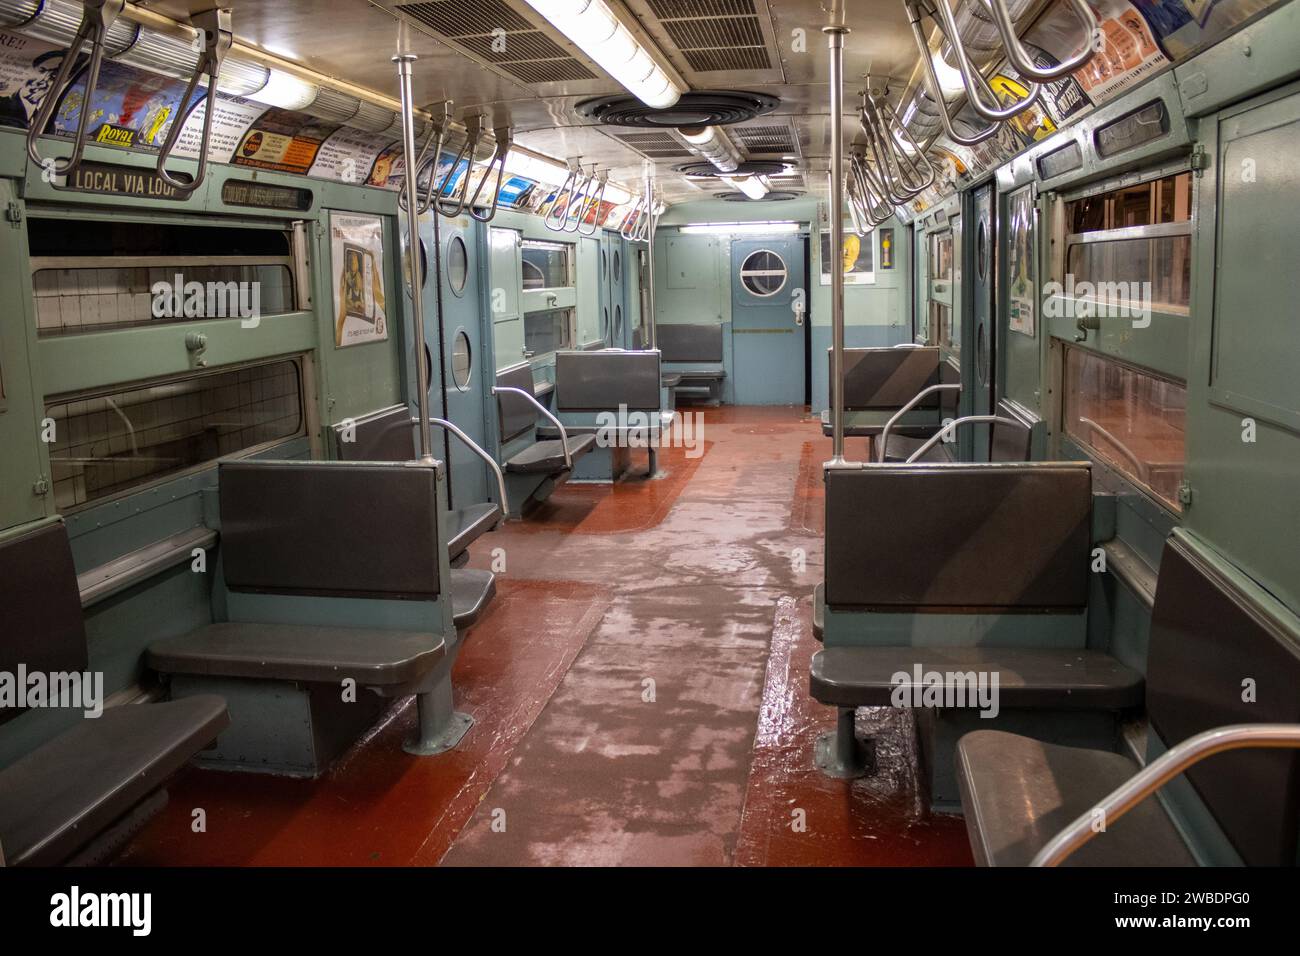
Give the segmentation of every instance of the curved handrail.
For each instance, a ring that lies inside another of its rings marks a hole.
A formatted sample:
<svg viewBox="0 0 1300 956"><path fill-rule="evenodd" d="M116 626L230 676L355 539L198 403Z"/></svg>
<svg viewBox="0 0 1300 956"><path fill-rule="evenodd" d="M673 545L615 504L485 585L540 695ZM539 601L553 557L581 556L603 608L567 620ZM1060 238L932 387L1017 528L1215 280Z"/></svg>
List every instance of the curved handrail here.
<svg viewBox="0 0 1300 956"><path fill-rule="evenodd" d="M969 59L951 8L946 0L928 0L938 13L941 32L958 59L958 68L971 107L983 118L995 122L1001 122L1011 119L1033 106L1041 96L1041 85L1029 82L1025 98L1000 109L997 96L982 74ZM984 96L993 103L991 107L985 102Z"/></svg>
<svg viewBox="0 0 1300 956"><path fill-rule="evenodd" d="M523 389L511 386L497 386L493 385L491 394L496 395L502 392L512 392L524 397L532 404L559 430L563 447L565 465L566 469L572 469L572 458L569 450L568 433L564 426L534 395Z"/></svg>
<svg viewBox="0 0 1300 956"><path fill-rule="evenodd" d="M427 164L430 168L428 185L424 192L423 198L417 197L417 215L422 215L428 211L433 203L433 195L437 178L437 161L440 156L451 122L452 100L444 100L443 105L443 114L442 121L432 126L416 159L417 181L419 173ZM407 202L405 177L398 193L398 202L401 210L405 212ZM435 140L437 144L433 149L432 161L426 159Z"/></svg>
<svg viewBox="0 0 1300 956"><path fill-rule="evenodd" d="M608 176L608 171L599 176L598 182L599 186L599 192L594 194L594 200L588 204L584 204L584 208L580 212L577 230L578 234L585 237L595 236L599 228L599 209L606 191ZM592 219L592 226L589 232L582 227L588 215L594 210L595 214Z"/></svg>
<svg viewBox="0 0 1300 956"><path fill-rule="evenodd" d="M215 93L224 58L233 44L230 10L217 8L193 16L192 21L202 38L202 50L186 89L174 113L168 134L158 157L156 169L157 174L168 186L184 195L192 194L202 183L206 175L210 137L213 122ZM166 169L166 164L178 140L189 110L190 99L195 93L199 79L207 76L204 119L196 172L188 183L175 180ZM88 98L83 104L83 112L89 107Z"/></svg>
<svg viewBox="0 0 1300 956"><path fill-rule="evenodd" d="M1093 827L1098 810L1108 830L1116 821L1169 781L1205 758L1229 750L1256 748L1300 748L1300 724L1234 724L1211 729L1188 738L1152 762L1101 800L1097 805L1073 821L1042 848L1029 863L1030 867L1055 867L1099 834Z"/></svg>
<svg viewBox="0 0 1300 956"><path fill-rule="evenodd" d="M512 134L509 127L502 127L493 131L496 142L494 154L483 173L480 182L468 204L469 215L478 222L487 223L494 219L498 206L506 159L512 144ZM479 214L475 208L483 188L491 174L494 163L497 167L497 176L491 206L486 216Z"/></svg>
<svg viewBox="0 0 1300 956"><path fill-rule="evenodd" d="M1035 65L1031 56L1021 43L1017 35L1014 23L1004 0L981 0L983 6L991 12L1002 40L1008 61L1026 81L1053 81L1072 73L1087 64L1098 51L1095 41L1098 31L1098 22L1092 7L1084 0L1068 0L1084 29L1085 41L1081 50L1076 54L1062 61L1056 67L1040 68Z"/></svg>
<svg viewBox="0 0 1300 956"><path fill-rule="evenodd" d="M475 442L461 429L449 420L435 417L431 417L427 419L428 424L441 427L449 431L469 447L471 451L486 462L496 477L501 508L503 516L509 514L509 507L504 474L498 462L484 449ZM410 422L414 425L419 425L419 417L413 417Z"/></svg>
<svg viewBox="0 0 1300 956"><path fill-rule="evenodd" d="M126 0L83 0L83 13L79 27L62 61L54 82L47 91L36 114L31 119L27 135L27 153L32 162L61 176L68 175L79 166L84 151L86 126L91 111L89 107L97 87L107 34L124 8ZM37 143L53 115L57 100L70 79L71 73L87 40L91 43L90 63L86 75L86 84L72 154L65 159L55 158L46 159L40 155Z"/></svg>
<svg viewBox="0 0 1300 956"><path fill-rule="evenodd" d="M573 234L579 232L586 214L596 178L596 168L593 163L591 171L580 183L570 197L565 213L562 232ZM575 204L577 208L575 216Z"/></svg>
<svg viewBox="0 0 1300 956"><path fill-rule="evenodd" d="M956 131L954 124L954 116L949 113L947 102L932 59L928 42L921 27L922 13L919 0L904 0L905 8L923 66L923 72L930 97L934 101L941 120L942 130L952 142L969 148L997 134L998 124L994 122L970 136L964 136ZM937 132L926 145L927 150L937 136ZM936 0L942 4L945 0Z"/></svg>
<svg viewBox="0 0 1300 956"><path fill-rule="evenodd" d="M628 241L635 241L636 227L637 223L636 219L645 201L643 194L636 197L636 201L633 206L620 225L619 233L622 238Z"/></svg>
<svg viewBox="0 0 1300 956"><path fill-rule="evenodd" d="M1145 479L1149 479L1149 468L1147 464L1141 461L1131 449L1116 436L1107 429L1088 417L1080 416L1078 421L1087 425L1100 434L1115 446L1134 468L1139 477Z"/></svg>
<svg viewBox="0 0 1300 956"><path fill-rule="evenodd" d="M469 181L472 177L474 152L481 134L481 116L475 115L465 118L466 132L465 142L448 170L446 180L438 190L434 201L438 213L447 218L455 218L463 212L468 198ZM466 170L454 206L450 206L452 211L448 211L449 201L453 195L446 192L452 178L462 159L466 159ZM431 178L436 179L436 167L437 157L434 158L435 166L431 173Z"/></svg>
<svg viewBox="0 0 1300 956"><path fill-rule="evenodd" d="M577 179L582 168L576 164L569 172L565 181L556 193L556 197L543 219L545 228L554 232L563 232L568 212L568 207L573 195L573 191L577 185Z"/></svg>
<svg viewBox="0 0 1300 956"><path fill-rule="evenodd" d="M903 406L886 422L879 436L880 444L880 450L877 458L877 462L884 462L886 454L888 440L890 432L895 424L908 412L914 409L919 402L929 395L942 391L961 390L960 384L954 383L930 385L916 394L908 403ZM904 343L893 347L897 348L906 346L919 347L911 343Z"/></svg>
<svg viewBox="0 0 1300 956"><path fill-rule="evenodd" d="M959 427L971 424L999 424L1012 425L1029 431L1025 423L1003 416L990 414L965 416L955 419L941 427L939 431L925 442L904 462L908 464L914 463L946 436L953 435Z"/></svg>

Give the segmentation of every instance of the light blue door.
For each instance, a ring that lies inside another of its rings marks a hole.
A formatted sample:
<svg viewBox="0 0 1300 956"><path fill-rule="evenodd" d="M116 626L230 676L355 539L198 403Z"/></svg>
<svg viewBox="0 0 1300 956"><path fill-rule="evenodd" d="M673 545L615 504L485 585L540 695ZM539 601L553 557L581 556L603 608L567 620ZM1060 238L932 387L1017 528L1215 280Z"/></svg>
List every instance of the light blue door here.
<svg viewBox="0 0 1300 956"><path fill-rule="evenodd" d="M993 188L991 182L977 190L973 197L975 230L974 242L970 245L971 267L966 271L972 276L970 341L963 344L962 368L974 379L969 384L972 398L971 413L977 415L992 414L996 402L994 374L995 363L994 290L994 240L992 216ZM990 428L986 425L976 425L973 434L974 461L988 461L990 456Z"/></svg>
<svg viewBox="0 0 1300 956"><path fill-rule="evenodd" d="M734 394L736 404L797 405L804 403L805 352L804 309L807 300L802 240L796 237L774 237L769 239L737 240L731 246L733 304L732 313Z"/></svg>

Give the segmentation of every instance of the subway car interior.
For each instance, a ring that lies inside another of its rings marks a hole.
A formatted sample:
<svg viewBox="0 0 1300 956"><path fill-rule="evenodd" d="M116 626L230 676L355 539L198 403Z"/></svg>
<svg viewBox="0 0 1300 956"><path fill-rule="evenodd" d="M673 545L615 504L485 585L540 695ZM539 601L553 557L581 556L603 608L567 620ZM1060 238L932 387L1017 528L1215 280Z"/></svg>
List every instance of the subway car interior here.
<svg viewBox="0 0 1300 956"><path fill-rule="evenodd" d="M1300 260L1300 3L1271 0L423 0L0 0L0 862L6 867L504 867L1282 867L1300 862Z"/></svg>

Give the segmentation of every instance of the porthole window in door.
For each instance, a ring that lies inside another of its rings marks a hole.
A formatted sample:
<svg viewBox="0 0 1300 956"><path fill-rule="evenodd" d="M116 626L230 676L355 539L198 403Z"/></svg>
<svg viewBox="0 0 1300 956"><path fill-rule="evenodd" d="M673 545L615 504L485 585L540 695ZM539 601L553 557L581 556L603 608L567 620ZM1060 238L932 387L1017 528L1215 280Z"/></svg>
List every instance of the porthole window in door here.
<svg viewBox="0 0 1300 956"><path fill-rule="evenodd" d="M452 235L448 241L446 257L447 261L447 277L450 290L457 296L462 296L466 285L468 269L467 256L467 251L463 238L459 235Z"/></svg>
<svg viewBox="0 0 1300 956"><path fill-rule="evenodd" d="M623 335L623 314L621 304L615 304L614 309L614 334L616 343L622 341Z"/></svg>
<svg viewBox="0 0 1300 956"><path fill-rule="evenodd" d="M609 310L607 306L602 308L602 315L601 338L606 340L609 336L610 327L609 320Z"/></svg>
<svg viewBox="0 0 1300 956"><path fill-rule="evenodd" d="M620 251L616 249L613 253L612 263L613 279L616 282L621 281L621 256Z"/></svg>
<svg viewBox="0 0 1300 956"><path fill-rule="evenodd" d="M768 250L758 250L747 256L741 266L740 275L741 281L746 290L755 296L768 297L775 295L784 287L787 277L787 269L784 260L775 252Z"/></svg>
<svg viewBox="0 0 1300 956"><path fill-rule="evenodd" d="M987 278L988 270L988 223L987 219L980 219L977 234L977 270L979 278L982 282Z"/></svg>
<svg viewBox="0 0 1300 956"><path fill-rule="evenodd" d="M403 231L401 244L402 256L403 277L407 296L412 296L411 279L411 265L409 247L406 233ZM425 244L422 238L418 240L420 286L423 289L427 274L427 254Z"/></svg>
<svg viewBox="0 0 1300 956"><path fill-rule="evenodd" d="M472 374L472 346L468 335L465 329L461 328L457 332L453 340L452 357L452 377L455 387L461 391L468 391Z"/></svg>
<svg viewBox="0 0 1300 956"><path fill-rule="evenodd" d="M976 366L980 384L985 385L989 383L990 367L990 357L989 344L984 323L980 323L977 327L976 340Z"/></svg>

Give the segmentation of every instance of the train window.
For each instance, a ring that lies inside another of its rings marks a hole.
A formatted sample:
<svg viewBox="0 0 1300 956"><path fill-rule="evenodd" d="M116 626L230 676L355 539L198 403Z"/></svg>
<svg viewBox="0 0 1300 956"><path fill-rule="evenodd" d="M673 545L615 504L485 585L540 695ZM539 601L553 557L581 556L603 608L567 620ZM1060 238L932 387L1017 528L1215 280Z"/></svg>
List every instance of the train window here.
<svg viewBox="0 0 1300 956"><path fill-rule="evenodd" d="M778 293L785 286L787 275L787 267L780 255L770 250L758 250L748 255L741 266L740 277L742 284L751 294L761 297L769 297Z"/></svg>
<svg viewBox="0 0 1300 956"><path fill-rule="evenodd" d="M568 244L529 240L522 242L523 286L524 290L570 287L574 285L572 246Z"/></svg>
<svg viewBox="0 0 1300 956"><path fill-rule="evenodd" d="M455 295L459 296L463 294L468 274L468 266L467 251L463 238L459 235L454 235L449 238L447 246L447 272L449 288Z"/></svg>
<svg viewBox="0 0 1300 956"><path fill-rule="evenodd" d="M563 308L537 311L526 313L524 317L525 349L534 356L538 356L572 347L574 308Z"/></svg>
<svg viewBox="0 0 1300 956"><path fill-rule="evenodd" d="M461 328L457 332L453 341L452 356L452 374L453 382L457 389L464 391L468 390L472 374L472 346L468 335L465 329Z"/></svg>
<svg viewBox="0 0 1300 956"><path fill-rule="evenodd" d="M1068 348L1065 355L1064 429L1079 444L1151 492L1172 509L1179 510L1178 491L1182 480L1185 458L1186 386L1082 349Z"/></svg>
<svg viewBox="0 0 1300 956"><path fill-rule="evenodd" d="M612 262L612 268L613 280L616 282L621 281L622 276L621 259L621 255L619 250L615 249L613 253Z"/></svg>
<svg viewBox="0 0 1300 956"><path fill-rule="evenodd" d="M608 306L604 306L602 309L600 336L603 340L610 338L610 316Z"/></svg>
<svg viewBox="0 0 1300 956"><path fill-rule="evenodd" d="M49 449L57 508L64 511L257 447L305 433L300 366L296 360L278 361L160 381L107 393L100 391L49 398L44 412L54 423L54 440Z"/></svg>
<svg viewBox="0 0 1300 956"><path fill-rule="evenodd" d="M941 233L932 234L930 238L929 277L936 280L950 280L952 276L953 257L952 234L949 230Z"/></svg>
<svg viewBox="0 0 1300 956"><path fill-rule="evenodd" d="M1082 167L1083 161L1081 148L1077 142L1070 143L1041 157L1038 161L1039 176L1043 179L1050 179Z"/></svg>
<svg viewBox="0 0 1300 956"><path fill-rule="evenodd" d="M616 341L621 340L623 335L623 314L621 304L615 304L614 309L614 334Z"/></svg>
<svg viewBox="0 0 1300 956"><path fill-rule="evenodd" d="M403 276L408 297L411 295L411 273L409 249L407 234L402 232L402 258ZM427 277L427 251L423 238L419 239L420 281L421 288L423 288Z"/></svg>
<svg viewBox="0 0 1300 956"><path fill-rule="evenodd" d="M1192 206L1192 173L1182 173L1082 198L1068 203L1066 207L1067 232L1074 234L1138 226L1190 221Z"/></svg>
<svg viewBox="0 0 1300 956"><path fill-rule="evenodd" d="M1108 157L1162 137L1169 132L1169 116L1162 100L1156 100L1097 130L1095 137L1097 151L1101 157Z"/></svg>
<svg viewBox="0 0 1300 956"><path fill-rule="evenodd" d="M945 347L952 348L958 337L957 331L954 326L953 310L951 306L940 301L931 299L929 304L930 310L930 341L941 345Z"/></svg>
<svg viewBox="0 0 1300 956"><path fill-rule="evenodd" d="M988 219L982 218L978 221L976 247L977 269L978 278L982 281L987 278L988 262Z"/></svg>
<svg viewBox="0 0 1300 956"><path fill-rule="evenodd" d="M34 217L29 224L30 262L38 335L51 336L222 317L252 318L294 311L293 261L288 235L278 230L101 221L72 222Z"/></svg>

